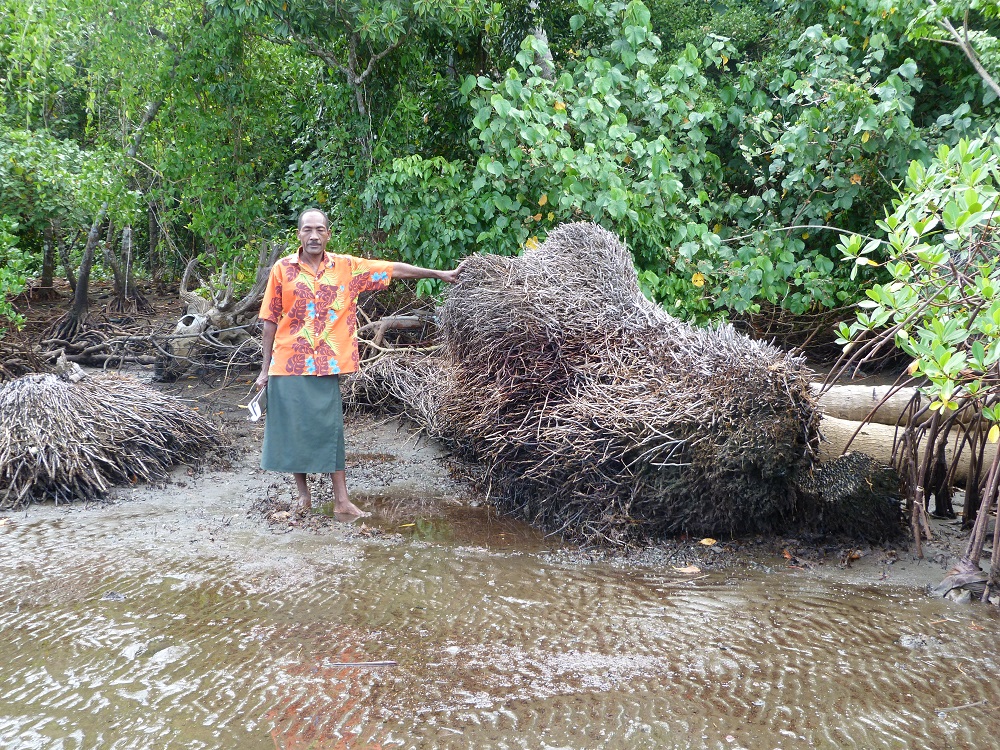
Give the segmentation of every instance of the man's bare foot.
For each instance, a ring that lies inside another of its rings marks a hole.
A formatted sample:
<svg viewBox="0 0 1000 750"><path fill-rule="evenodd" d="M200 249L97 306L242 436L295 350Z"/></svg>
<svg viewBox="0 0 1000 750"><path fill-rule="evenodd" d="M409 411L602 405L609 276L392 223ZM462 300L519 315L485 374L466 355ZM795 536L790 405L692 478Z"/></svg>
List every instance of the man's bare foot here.
<svg viewBox="0 0 1000 750"><path fill-rule="evenodd" d="M291 509L293 513L300 513L304 514L310 512L312 508L311 497L309 496L302 496L300 495L295 502L293 502Z"/></svg>
<svg viewBox="0 0 1000 750"><path fill-rule="evenodd" d="M346 520L349 518L352 520L358 518L370 516L370 513L362 510L348 500L341 502L336 502L334 508L334 513L338 520Z"/></svg>

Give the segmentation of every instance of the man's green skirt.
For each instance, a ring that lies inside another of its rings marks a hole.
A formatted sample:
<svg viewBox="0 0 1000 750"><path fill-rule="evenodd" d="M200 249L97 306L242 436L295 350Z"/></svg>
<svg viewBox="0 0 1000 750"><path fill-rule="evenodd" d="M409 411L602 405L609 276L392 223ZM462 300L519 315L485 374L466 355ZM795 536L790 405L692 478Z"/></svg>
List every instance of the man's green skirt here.
<svg viewBox="0 0 1000 750"><path fill-rule="evenodd" d="M339 376L286 375L269 377L261 467L266 470L295 473L328 473L343 470L345 466L345 456L343 418Z"/></svg>

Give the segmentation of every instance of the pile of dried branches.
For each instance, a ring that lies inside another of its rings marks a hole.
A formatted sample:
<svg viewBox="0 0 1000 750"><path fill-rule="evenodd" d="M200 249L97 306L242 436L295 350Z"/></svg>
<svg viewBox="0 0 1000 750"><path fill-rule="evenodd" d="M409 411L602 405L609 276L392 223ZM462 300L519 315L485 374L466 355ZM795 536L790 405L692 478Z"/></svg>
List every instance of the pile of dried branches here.
<svg viewBox="0 0 1000 750"><path fill-rule="evenodd" d="M549 530L592 542L616 544L679 532L707 534L775 530L803 522L810 513L806 496L795 489L795 474L809 471L817 446L819 416L809 389L810 372L799 358L739 334L728 326L706 331L676 320L641 295L630 254L614 235L590 223L558 227L541 246L515 258L485 255L470 257L440 314L445 353L437 357L385 357L367 368L352 386L347 399L361 404L398 399L408 414L463 455L484 464L493 500L501 507Z"/></svg>
<svg viewBox="0 0 1000 750"><path fill-rule="evenodd" d="M75 383L51 374L30 375L0 385L0 509L18 508L34 500L53 499L56 503L100 497L112 484L160 479L174 463L200 458L208 447L219 444L219 436L211 423L172 396L160 392L129 377L109 373L88 376Z"/></svg>

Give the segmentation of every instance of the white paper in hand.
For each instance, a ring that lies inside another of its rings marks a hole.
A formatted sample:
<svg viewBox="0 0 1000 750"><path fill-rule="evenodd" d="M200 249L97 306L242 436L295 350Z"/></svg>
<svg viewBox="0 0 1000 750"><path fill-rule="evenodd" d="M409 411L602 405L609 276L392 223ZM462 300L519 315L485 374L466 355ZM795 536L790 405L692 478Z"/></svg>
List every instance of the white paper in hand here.
<svg viewBox="0 0 1000 750"><path fill-rule="evenodd" d="M266 410L266 388L262 388L247 404L248 416L248 420L254 422L258 421L262 417Z"/></svg>

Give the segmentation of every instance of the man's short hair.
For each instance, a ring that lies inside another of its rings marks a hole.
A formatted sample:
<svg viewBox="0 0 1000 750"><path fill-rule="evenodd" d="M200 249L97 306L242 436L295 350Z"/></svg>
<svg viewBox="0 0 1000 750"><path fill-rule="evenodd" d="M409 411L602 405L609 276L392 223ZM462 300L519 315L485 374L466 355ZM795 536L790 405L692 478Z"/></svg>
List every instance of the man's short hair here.
<svg viewBox="0 0 1000 750"><path fill-rule="evenodd" d="M297 221L298 229L301 230L303 223L303 219L306 214L311 212L315 212L319 213L323 216L327 229L329 229L330 225L329 219L326 213L322 210L318 208L308 208L299 213Z"/></svg>

